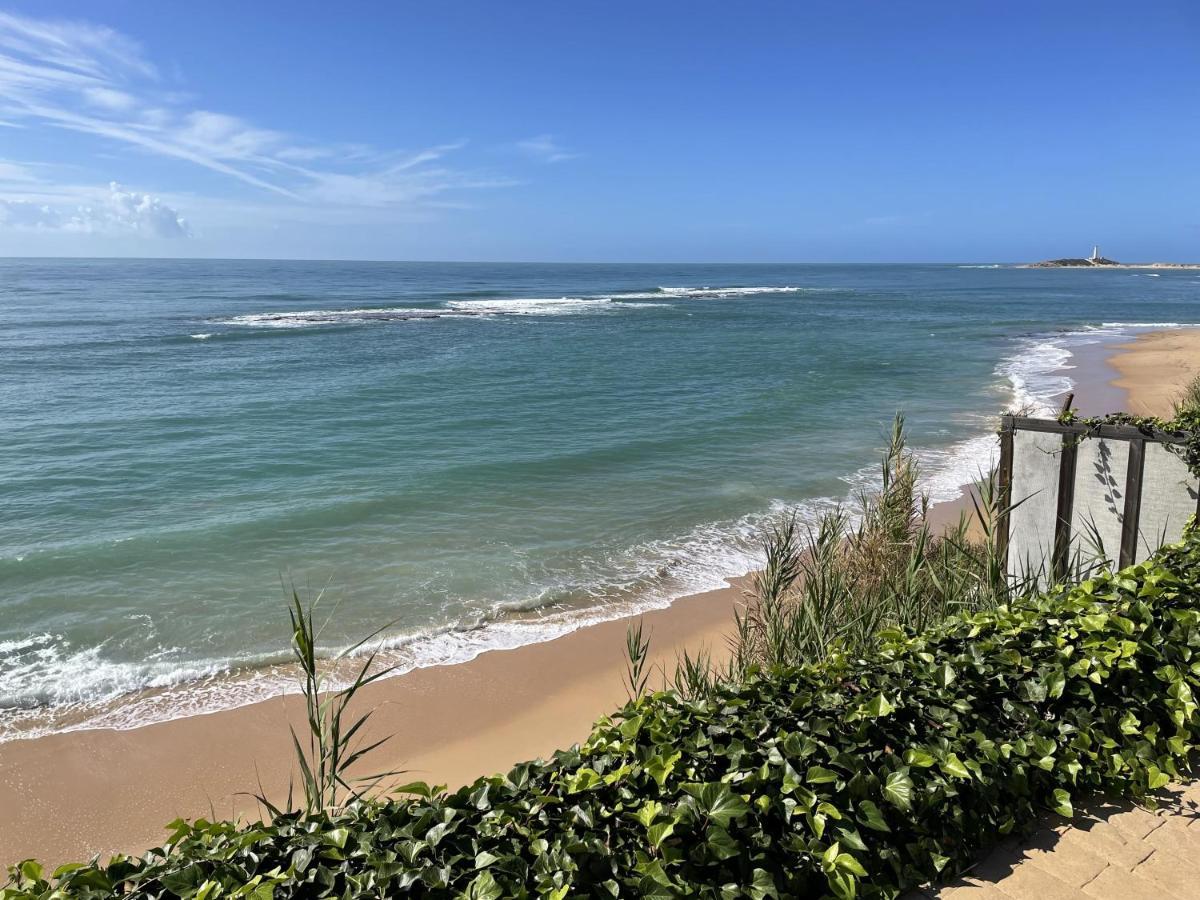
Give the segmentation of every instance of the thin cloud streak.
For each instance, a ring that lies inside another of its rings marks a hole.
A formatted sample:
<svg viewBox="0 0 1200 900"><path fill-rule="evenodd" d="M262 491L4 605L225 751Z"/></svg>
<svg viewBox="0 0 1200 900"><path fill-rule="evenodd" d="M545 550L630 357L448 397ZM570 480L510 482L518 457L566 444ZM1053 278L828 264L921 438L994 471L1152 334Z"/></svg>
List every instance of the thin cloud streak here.
<svg viewBox="0 0 1200 900"><path fill-rule="evenodd" d="M544 134L517 142L516 146L518 150L527 156L545 163L554 163L575 158L580 154L569 151L559 144L552 135Z"/></svg>
<svg viewBox="0 0 1200 900"><path fill-rule="evenodd" d="M463 139L413 151L378 151L360 144L325 145L304 141L228 114L192 106L187 96L160 90L158 71L136 42L108 28L80 22L45 21L0 12L0 124L16 127L38 126L62 129L197 166L293 204L372 209L430 204L441 194L508 187L516 183L512 179L448 165L448 159L467 145ZM550 161L570 156L546 137L531 140L525 151ZM0 198L18 203L14 173L0 171ZM77 215L67 207L52 207L62 223Z"/></svg>

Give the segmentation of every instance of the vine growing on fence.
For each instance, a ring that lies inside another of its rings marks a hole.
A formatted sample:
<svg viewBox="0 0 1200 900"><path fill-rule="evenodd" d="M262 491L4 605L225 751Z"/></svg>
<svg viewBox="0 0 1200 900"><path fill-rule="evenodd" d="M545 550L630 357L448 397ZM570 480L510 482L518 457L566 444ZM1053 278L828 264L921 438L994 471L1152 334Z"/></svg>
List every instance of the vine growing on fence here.
<svg viewBox="0 0 1200 900"><path fill-rule="evenodd" d="M1081 426L1088 430L1087 436L1094 436L1102 426L1123 426L1135 428L1148 436L1153 436L1156 432L1169 434L1178 440L1162 444L1166 449L1183 459L1193 477L1200 478L1200 409L1194 408L1177 409L1175 417L1168 419L1152 416L1140 416L1124 412L1116 412L1100 416L1086 417L1080 416L1075 409L1066 409L1056 418L1061 424Z"/></svg>

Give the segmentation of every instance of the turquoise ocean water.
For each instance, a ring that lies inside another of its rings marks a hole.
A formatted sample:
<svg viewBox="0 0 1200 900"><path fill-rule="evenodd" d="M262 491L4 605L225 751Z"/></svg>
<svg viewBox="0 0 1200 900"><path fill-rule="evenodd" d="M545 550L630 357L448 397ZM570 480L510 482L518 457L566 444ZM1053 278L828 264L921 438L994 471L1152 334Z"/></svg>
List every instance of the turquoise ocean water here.
<svg viewBox="0 0 1200 900"><path fill-rule="evenodd" d="M884 433L895 410L904 410L934 497L947 499L976 474L991 450L989 416L1012 404L1045 404L1070 384L1072 352L1155 325L1200 323L1200 275L943 266L533 265L211 261L0 260L0 740L76 727L125 726L244 703L286 689L286 677L271 665L286 657L285 583L341 604L326 636L331 649L393 620L388 652L406 667L466 659L489 647L515 646L720 584L754 565L757 528L788 507L810 517L870 482Z"/></svg>

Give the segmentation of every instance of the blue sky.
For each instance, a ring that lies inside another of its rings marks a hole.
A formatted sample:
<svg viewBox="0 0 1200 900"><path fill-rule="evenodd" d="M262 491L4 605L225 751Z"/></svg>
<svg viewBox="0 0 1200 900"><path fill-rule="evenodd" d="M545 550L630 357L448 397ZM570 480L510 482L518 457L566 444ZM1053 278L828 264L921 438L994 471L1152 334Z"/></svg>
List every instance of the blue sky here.
<svg viewBox="0 0 1200 900"><path fill-rule="evenodd" d="M594 2L282 3L0 2L0 254L581 261L995 261L1086 253L1094 242L1118 260L1200 260L1200 3L952 3Z"/></svg>

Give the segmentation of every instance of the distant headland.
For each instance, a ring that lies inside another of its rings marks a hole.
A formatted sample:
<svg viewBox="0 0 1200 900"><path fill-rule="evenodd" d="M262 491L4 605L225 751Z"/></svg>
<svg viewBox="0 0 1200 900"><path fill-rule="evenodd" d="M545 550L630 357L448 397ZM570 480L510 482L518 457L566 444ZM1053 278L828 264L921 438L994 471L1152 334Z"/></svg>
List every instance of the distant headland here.
<svg viewBox="0 0 1200 900"><path fill-rule="evenodd" d="M1020 265L1019 268L1085 268L1092 267L1126 269L1200 269L1200 263L1169 263L1165 262L1145 263L1121 263L1101 255L1098 246L1094 246L1091 256L1084 258L1061 258Z"/></svg>

